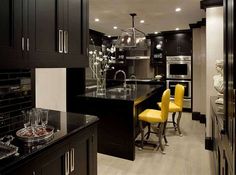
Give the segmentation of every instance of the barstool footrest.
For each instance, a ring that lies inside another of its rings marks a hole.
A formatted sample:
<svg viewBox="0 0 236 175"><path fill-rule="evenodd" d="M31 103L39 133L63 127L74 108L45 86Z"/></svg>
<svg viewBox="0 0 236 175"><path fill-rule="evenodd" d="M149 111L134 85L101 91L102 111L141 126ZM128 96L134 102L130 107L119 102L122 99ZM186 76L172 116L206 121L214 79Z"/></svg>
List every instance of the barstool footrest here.
<svg viewBox="0 0 236 175"><path fill-rule="evenodd" d="M144 146L149 146L155 148L158 146L156 143L152 143L151 141L144 140L143 142ZM139 147L140 147L141 144L141 140L135 140L135 145Z"/></svg>

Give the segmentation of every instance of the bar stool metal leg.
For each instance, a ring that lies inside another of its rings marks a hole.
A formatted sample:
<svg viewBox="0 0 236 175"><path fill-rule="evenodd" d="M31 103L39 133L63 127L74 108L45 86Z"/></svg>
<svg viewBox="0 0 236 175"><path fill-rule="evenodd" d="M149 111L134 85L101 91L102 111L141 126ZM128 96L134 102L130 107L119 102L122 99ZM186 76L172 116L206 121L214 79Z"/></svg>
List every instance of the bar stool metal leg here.
<svg viewBox="0 0 236 175"><path fill-rule="evenodd" d="M184 136L183 135L181 132L180 127L180 120L182 115L182 111L181 113L180 111L177 119L177 127L180 137Z"/></svg>
<svg viewBox="0 0 236 175"><path fill-rule="evenodd" d="M172 115L172 119L173 125L175 129L176 132L177 130L177 125L175 121L175 118L176 112L173 112Z"/></svg>
<svg viewBox="0 0 236 175"><path fill-rule="evenodd" d="M147 135L146 138L148 140L150 136L151 130L151 125L152 124L148 123L148 131L146 135Z"/></svg>
<svg viewBox="0 0 236 175"><path fill-rule="evenodd" d="M142 150L143 149L144 135L144 131L142 123L142 121L139 121L140 128L141 136L141 145L140 149Z"/></svg>
<svg viewBox="0 0 236 175"><path fill-rule="evenodd" d="M158 135L159 139L159 146L161 149L162 154L165 154L164 149L164 147L162 143L162 138L164 126L164 123L161 123L160 128Z"/></svg>
<svg viewBox="0 0 236 175"><path fill-rule="evenodd" d="M168 142L166 136L166 130L167 122L164 123L163 135L166 147L167 145L168 147Z"/></svg>

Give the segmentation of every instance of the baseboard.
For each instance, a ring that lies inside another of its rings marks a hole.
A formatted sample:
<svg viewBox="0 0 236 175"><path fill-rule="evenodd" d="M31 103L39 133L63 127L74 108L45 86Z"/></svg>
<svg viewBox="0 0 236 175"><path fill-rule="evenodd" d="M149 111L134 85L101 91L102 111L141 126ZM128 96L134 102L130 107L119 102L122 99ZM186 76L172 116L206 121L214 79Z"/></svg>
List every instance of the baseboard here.
<svg viewBox="0 0 236 175"><path fill-rule="evenodd" d="M206 115L204 114L200 114L200 123L205 124L206 124Z"/></svg>
<svg viewBox="0 0 236 175"><path fill-rule="evenodd" d="M190 108L183 108L183 112L192 112L192 109Z"/></svg>
<svg viewBox="0 0 236 175"><path fill-rule="evenodd" d="M204 114L199 113L201 112L192 112L192 120L194 120L198 121L203 124L206 124L206 115Z"/></svg>
<svg viewBox="0 0 236 175"><path fill-rule="evenodd" d="M208 150L213 151L213 141L211 137L205 137L205 149Z"/></svg>
<svg viewBox="0 0 236 175"><path fill-rule="evenodd" d="M199 118L200 115L200 112L192 112L192 120L200 120L200 116Z"/></svg>

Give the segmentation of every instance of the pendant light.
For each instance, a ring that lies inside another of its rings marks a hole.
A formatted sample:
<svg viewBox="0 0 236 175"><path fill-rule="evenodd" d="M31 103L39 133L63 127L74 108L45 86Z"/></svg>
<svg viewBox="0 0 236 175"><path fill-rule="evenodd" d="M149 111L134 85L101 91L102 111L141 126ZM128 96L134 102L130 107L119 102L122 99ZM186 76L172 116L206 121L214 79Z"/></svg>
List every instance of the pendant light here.
<svg viewBox="0 0 236 175"><path fill-rule="evenodd" d="M135 28L135 24L134 17L137 16L135 13L131 13L130 15L132 18L132 27L122 31L121 35L119 36L116 43L116 47L119 48L130 49L140 47L144 48L147 47L146 37L145 33Z"/></svg>

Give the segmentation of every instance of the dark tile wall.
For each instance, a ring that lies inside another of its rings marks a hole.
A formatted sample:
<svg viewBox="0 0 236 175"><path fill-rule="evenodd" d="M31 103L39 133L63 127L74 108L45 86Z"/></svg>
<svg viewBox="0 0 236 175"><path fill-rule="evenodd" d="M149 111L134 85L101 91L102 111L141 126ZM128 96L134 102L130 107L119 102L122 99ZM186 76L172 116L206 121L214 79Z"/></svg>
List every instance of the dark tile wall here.
<svg viewBox="0 0 236 175"><path fill-rule="evenodd" d="M0 137L9 133L10 132L15 131L23 127L23 117L21 111L27 109L32 108L32 102L31 79L31 71L29 70L0 70Z"/></svg>

